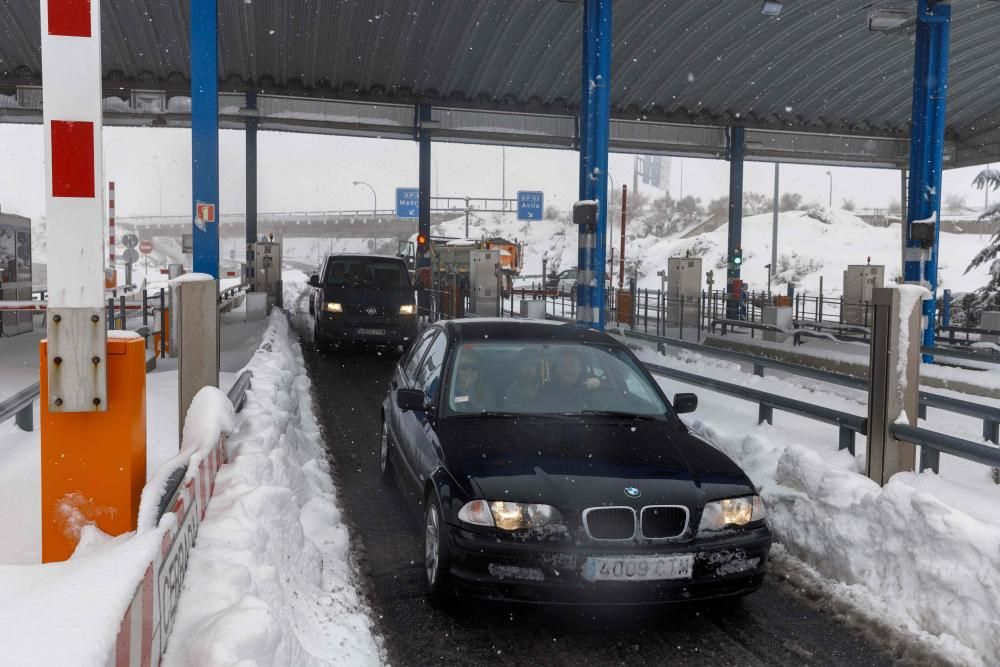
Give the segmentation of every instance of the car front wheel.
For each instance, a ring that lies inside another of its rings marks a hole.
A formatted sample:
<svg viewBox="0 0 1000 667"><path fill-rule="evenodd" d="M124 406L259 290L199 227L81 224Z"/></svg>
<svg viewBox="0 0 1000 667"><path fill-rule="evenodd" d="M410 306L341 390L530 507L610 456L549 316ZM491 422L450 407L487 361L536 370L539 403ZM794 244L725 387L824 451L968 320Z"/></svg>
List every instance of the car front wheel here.
<svg viewBox="0 0 1000 667"><path fill-rule="evenodd" d="M432 604L443 606L453 601L454 597L449 575L450 561L448 543L439 502L434 494L428 498L425 513L425 579L428 597Z"/></svg>

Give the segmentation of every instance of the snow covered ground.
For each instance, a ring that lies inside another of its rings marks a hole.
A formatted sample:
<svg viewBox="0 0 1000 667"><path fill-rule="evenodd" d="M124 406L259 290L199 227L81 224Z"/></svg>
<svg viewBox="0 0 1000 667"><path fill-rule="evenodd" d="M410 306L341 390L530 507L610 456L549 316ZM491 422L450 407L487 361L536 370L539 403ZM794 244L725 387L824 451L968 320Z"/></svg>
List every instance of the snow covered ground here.
<svg viewBox="0 0 1000 667"><path fill-rule="evenodd" d="M236 432L227 442L230 462L222 467L191 557L174 630L165 660L165 665L377 665L385 660L367 604L358 590L350 556L348 530L343 523L310 394L310 384L298 344L292 340L284 313L274 312L264 339L272 350L258 352L249 365L254 380Z"/></svg>
<svg viewBox="0 0 1000 667"><path fill-rule="evenodd" d="M797 288L817 295L821 276L825 296L838 296L843 290L843 272L848 264L865 264L870 256L872 264L885 264L887 283L900 274L901 236L899 225L872 227L847 211L821 209L817 214L825 218L826 222L810 217L803 211L792 211L779 214L779 276L772 289L783 292L788 280L794 278ZM541 274L543 257L547 257L549 270L573 268L577 262L578 232L564 212L559 218L532 222L519 222L511 216L472 217L470 237L498 236L525 241L525 274ZM684 256L689 250L693 256L703 257L703 271L714 270L718 279L724 279L725 259L727 244L727 225L689 239L676 234L662 238L651 236L640 238L627 236L626 261L639 260L640 288L659 289L660 281L657 271L666 269L667 258ZM940 288L965 293L988 282L987 266L964 275L965 268L984 243L984 238L974 234L942 234L940 248ZM762 214L743 218L743 277L755 291L767 288L767 265L771 260L772 214ZM437 225L431 231L436 235L459 237L464 235L464 218ZM617 221L613 226L617 246Z"/></svg>
<svg viewBox="0 0 1000 667"><path fill-rule="evenodd" d="M864 437L858 437L856 458L837 448L837 428L776 411L774 426L757 423L757 405L664 378L657 378L667 394L694 390L700 398L697 412L683 417L688 425L742 465L761 492L778 545L774 551L776 571L792 571L819 590L844 602L857 615L870 618L918 640L949 660L968 665L1000 665L1000 487L991 483L987 467L942 455L941 475L900 473L882 489L864 476ZM737 365L684 351L666 358L649 349L639 351L640 358L860 415L864 412L864 395L855 390L787 377L758 377ZM973 420L930 409L925 427L978 440Z"/></svg>

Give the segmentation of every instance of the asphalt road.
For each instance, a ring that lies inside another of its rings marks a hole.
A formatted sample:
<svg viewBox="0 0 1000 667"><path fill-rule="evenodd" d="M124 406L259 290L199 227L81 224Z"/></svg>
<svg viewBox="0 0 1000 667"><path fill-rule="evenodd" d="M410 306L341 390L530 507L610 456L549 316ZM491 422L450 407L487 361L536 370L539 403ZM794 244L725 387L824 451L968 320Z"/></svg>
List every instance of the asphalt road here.
<svg viewBox="0 0 1000 667"><path fill-rule="evenodd" d="M377 442L380 424L380 406L395 359L378 357L374 352L322 355L314 350L304 321L299 321L303 349L314 387L314 395L361 574L392 665L481 665L485 664L592 665L670 664L675 665L871 665L928 664L928 657L870 628L822 597L804 595L780 575L771 574L760 592L746 598L712 604L702 603L637 609L609 608L544 607L468 602L442 612L425 602L421 567L423 556L419 513L395 486L386 487L379 480Z"/></svg>

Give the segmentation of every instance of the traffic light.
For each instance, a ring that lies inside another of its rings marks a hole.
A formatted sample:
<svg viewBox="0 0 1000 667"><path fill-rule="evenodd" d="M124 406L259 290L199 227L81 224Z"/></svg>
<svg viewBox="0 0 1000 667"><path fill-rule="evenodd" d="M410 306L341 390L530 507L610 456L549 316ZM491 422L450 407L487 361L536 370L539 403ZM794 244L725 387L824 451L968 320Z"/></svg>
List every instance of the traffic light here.
<svg viewBox="0 0 1000 667"><path fill-rule="evenodd" d="M733 253L732 262L735 268L739 268L742 264L743 260L741 248L736 248Z"/></svg>
<svg viewBox="0 0 1000 667"><path fill-rule="evenodd" d="M426 235L422 234L417 234L417 248L419 253L426 253L428 248L428 240Z"/></svg>

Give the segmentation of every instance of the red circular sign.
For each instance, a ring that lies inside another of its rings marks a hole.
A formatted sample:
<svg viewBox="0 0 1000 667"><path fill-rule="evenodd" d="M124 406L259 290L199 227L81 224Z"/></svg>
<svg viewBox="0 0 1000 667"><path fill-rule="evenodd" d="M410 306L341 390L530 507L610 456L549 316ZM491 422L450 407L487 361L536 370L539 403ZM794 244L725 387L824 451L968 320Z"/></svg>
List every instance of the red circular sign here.
<svg viewBox="0 0 1000 667"><path fill-rule="evenodd" d="M153 251L154 247L152 242L148 240L142 240L139 245L138 248L141 253L145 255L149 254Z"/></svg>

